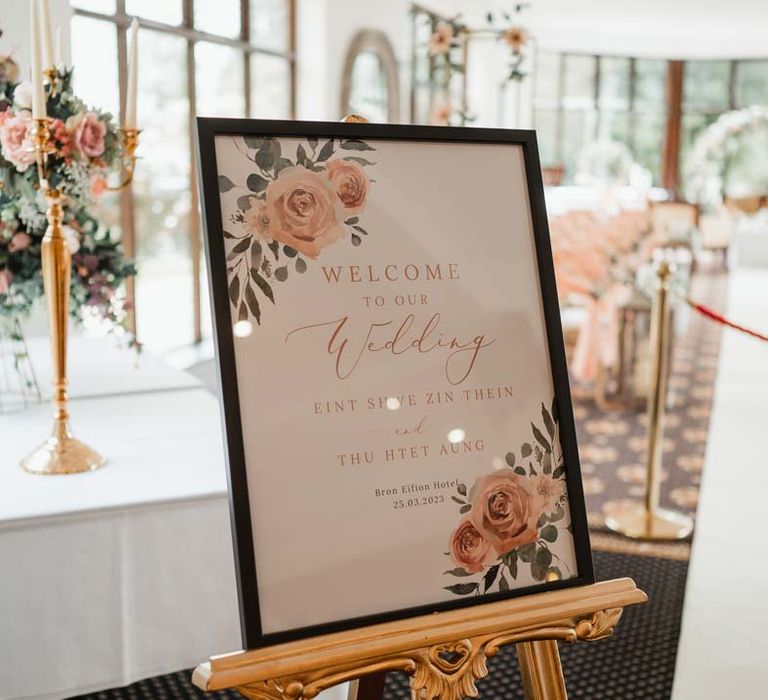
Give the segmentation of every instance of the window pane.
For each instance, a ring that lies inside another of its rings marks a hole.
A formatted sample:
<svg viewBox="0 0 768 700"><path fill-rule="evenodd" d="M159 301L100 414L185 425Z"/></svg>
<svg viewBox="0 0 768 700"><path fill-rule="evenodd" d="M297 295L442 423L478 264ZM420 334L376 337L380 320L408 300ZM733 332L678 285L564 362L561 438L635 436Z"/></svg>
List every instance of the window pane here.
<svg viewBox="0 0 768 700"><path fill-rule="evenodd" d="M126 0L126 13L130 16L139 16L147 19L172 25L180 25L183 19L182 4L181 0Z"/></svg>
<svg viewBox="0 0 768 700"><path fill-rule="evenodd" d="M584 110L566 112L563 115L563 154L562 163L565 169L564 183L572 183L576 170L578 158L583 148L595 140L595 130L596 112Z"/></svg>
<svg viewBox="0 0 768 700"><path fill-rule="evenodd" d="M119 87L118 82L116 28L112 23L73 15L71 22L71 34L72 60L75 67L74 76L74 88L78 96L90 107L95 107L110 112L119 120ZM94 212L101 222L112 229L116 235L120 229L120 216L119 195L115 193L105 193L94 203ZM106 58L102 61L92 61L91 56L95 53Z"/></svg>
<svg viewBox="0 0 768 700"><path fill-rule="evenodd" d="M137 280L137 321L139 337L150 348L161 350L189 343L193 340L193 279L190 258L190 216L191 200L190 177L189 105L187 93L186 64L186 42L183 38L162 33L145 31L140 44L139 67L138 122L142 130L139 153L143 157L137 165L134 187L139 274Z"/></svg>
<svg viewBox="0 0 768 700"><path fill-rule="evenodd" d="M197 114L206 116L245 117L244 76L244 60L242 51L221 45L204 42L195 45L195 57Z"/></svg>
<svg viewBox="0 0 768 700"><path fill-rule="evenodd" d="M594 56L566 55L563 107L567 109L580 108L593 108L595 96L595 83L596 61Z"/></svg>
<svg viewBox="0 0 768 700"><path fill-rule="evenodd" d="M623 58L612 58L602 57L600 61L600 74L599 104L601 109L624 110L629 108L630 85L629 81L630 75L630 60Z"/></svg>
<svg viewBox="0 0 768 700"><path fill-rule="evenodd" d="M364 116L370 121L378 123L387 123L389 114L389 95L387 80L382 61L378 53L372 50L368 50L359 52L354 60L349 78L350 82L349 96L346 111Z"/></svg>
<svg viewBox="0 0 768 700"><path fill-rule="evenodd" d="M738 107L745 107L753 105L768 105L768 61L739 61L737 68L736 99Z"/></svg>
<svg viewBox="0 0 768 700"><path fill-rule="evenodd" d="M665 114L637 114L634 120L634 143L633 154L636 161L652 172L654 185L660 182L661 165L666 119Z"/></svg>
<svg viewBox="0 0 768 700"><path fill-rule="evenodd" d="M684 84L683 97L684 109L694 111L724 111L729 108L730 63L726 61L691 61L685 63L684 72Z"/></svg>
<svg viewBox="0 0 768 700"><path fill-rule="evenodd" d="M558 54L539 51L536 55L536 60L534 73L535 89L535 101L537 106L542 107L556 107L559 102L559 88L560 62L561 56Z"/></svg>
<svg viewBox="0 0 768 700"><path fill-rule="evenodd" d="M287 59L257 53L252 55L251 60L251 116L261 118L285 119L290 118L290 65Z"/></svg>
<svg viewBox="0 0 768 700"><path fill-rule="evenodd" d="M117 45L115 25L109 22L74 15L71 22L71 39L72 61L75 67L74 78L74 86L79 97L89 105L97 106L119 117L119 89L117 63ZM92 60L94 55L101 56L103 60L96 61Z"/></svg>
<svg viewBox="0 0 768 700"><path fill-rule="evenodd" d="M558 112L553 110L536 110L534 116L534 124L537 134L537 140L539 148L541 164L545 167L554 166L558 164L557 143L557 134Z"/></svg>
<svg viewBox="0 0 768 700"><path fill-rule="evenodd" d="M289 33L288 0L250 0L250 37L251 43L257 46L282 51L287 51L289 42Z"/></svg>
<svg viewBox="0 0 768 700"><path fill-rule="evenodd" d="M662 60L642 59L635 59L635 95L634 104L636 110L648 110L655 111L660 108L664 108L666 97L667 62Z"/></svg>
<svg viewBox="0 0 768 700"><path fill-rule="evenodd" d="M115 0L71 0L71 7L106 14L114 14L116 9L115 4Z"/></svg>
<svg viewBox="0 0 768 700"><path fill-rule="evenodd" d="M240 4L239 0L194 0L194 17L195 27L202 31L228 37L239 37L241 33L241 25Z"/></svg>
<svg viewBox="0 0 768 700"><path fill-rule="evenodd" d="M620 111L606 110L600 112L599 119L599 128L598 137L602 140L618 141L629 146L629 113L626 111Z"/></svg>

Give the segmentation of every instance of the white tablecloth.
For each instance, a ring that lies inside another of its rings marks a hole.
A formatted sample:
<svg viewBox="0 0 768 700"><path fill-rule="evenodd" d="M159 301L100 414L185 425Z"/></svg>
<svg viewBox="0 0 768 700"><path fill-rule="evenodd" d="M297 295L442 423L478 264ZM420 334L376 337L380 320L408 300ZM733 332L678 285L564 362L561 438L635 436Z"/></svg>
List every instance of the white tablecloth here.
<svg viewBox="0 0 768 700"><path fill-rule="evenodd" d="M217 401L188 375L165 368L157 358L143 356L137 368L130 352L114 350L110 340L91 341L73 340L71 361L72 425L76 435L107 456L109 465L93 473L55 477L30 476L18 468L19 460L48 434L51 409L46 406L0 418L0 687L0 698L61 698L129 683L142 678L193 666L210 655L240 648L234 568L226 498L226 485ZM48 364L43 355L35 367L43 375ZM33 343L35 356L47 346Z"/></svg>

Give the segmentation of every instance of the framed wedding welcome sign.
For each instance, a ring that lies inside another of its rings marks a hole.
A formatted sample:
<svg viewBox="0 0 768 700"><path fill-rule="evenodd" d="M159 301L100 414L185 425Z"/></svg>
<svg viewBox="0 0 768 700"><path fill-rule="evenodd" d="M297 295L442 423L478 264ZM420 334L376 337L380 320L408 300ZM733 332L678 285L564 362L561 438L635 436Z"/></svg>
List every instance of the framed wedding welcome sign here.
<svg viewBox="0 0 768 700"><path fill-rule="evenodd" d="M198 128L209 268L221 380L244 642L247 648L530 593L594 582L537 149L533 132L378 125L199 119Z"/></svg>

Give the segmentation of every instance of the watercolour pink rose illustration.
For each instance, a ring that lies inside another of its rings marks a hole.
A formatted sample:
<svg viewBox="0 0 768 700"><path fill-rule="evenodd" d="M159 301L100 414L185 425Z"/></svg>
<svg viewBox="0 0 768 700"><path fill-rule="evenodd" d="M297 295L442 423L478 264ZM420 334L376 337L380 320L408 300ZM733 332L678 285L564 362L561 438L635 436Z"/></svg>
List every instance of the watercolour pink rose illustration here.
<svg viewBox="0 0 768 700"><path fill-rule="evenodd" d="M35 162L34 148L30 132L32 124L31 113L23 111L5 120L0 128L0 141L3 157L14 165L19 172L23 172Z"/></svg>
<svg viewBox="0 0 768 700"><path fill-rule="evenodd" d="M219 190L222 195L232 192L236 197L236 207L222 205L230 211L223 234L226 241L229 278L229 297L236 320L254 319L260 325L263 299L275 304L275 284L285 282L292 273L305 274L311 261L317 259L333 246L345 243L358 247L369 233L360 221L369 198L371 182L365 169L376 165L369 158L376 149L367 142L356 139L309 139L285 141L274 137L234 137L238 152L252 164L245 183L239 185L226 175L218 175ZM296 157L285 154L288 142Z"/></svg>
<svg viewBox="0 0 768 700"><path fill-rule="evenodd" d="M452 560L458 567L462 567L464 571L471 574L481 572L484 567L495 559L496 555L490 544L475 526L470 518L465 518L459 523L450 540L450 555Z"/></svg>
<svg viewBox="0 0 768 700"><path fill-rule="evenodd" d="M106 126L98 117L94 112L87 112L78 120L74 133L74 142L76 147L84 154L92 158L96 158L104 153L105 145Z"/></svg>
<svg viewBox="0 0 768 700"><path fill-rule="evenodd" d="M444 574L459 578L457 582L443 588L455 595L475 595L492 591L505 592L518 577L521 566L528 566L534 582L572 577L568 564L552 549L564 530L570 538L564 463L557 436L556 408L553 404L550 412L542 402L541 409L544 431L531 422L533 443L523 443L518 455L508 452L505 458L506 466L489 474L478 477L470 489L460 483L452 500L459 504L460 520L451 537L448 555L455 566ZM470 579L474 574L481 574L479 580Z"/></svg>
<svg viewBox="0 0 768 700"><path fill-rule="evenodd" d="M538 538L535 525L538 514L534 512L531 494L519 476L509 469L505 469L499 472L482 477L475 484L476 490L471 515L476 527L488 537L498 555L502 555L522 545L532 543Z"/></svg>
<svg viewBox="0 0 768 700"><path fill-rule="evenodd" d="M328 177L335 188L337 195L349 215L361 213L365 205L369 183L368 177L360 166L353 161L339 160L334 160L328 163L327 169Z"/></svg>
<svg viewBox="0 0 768 700"><path fill-rule="evenodd" d="M312 171L300 165L284 169L275 180L269 184L266 193L266 203L269 220L269 231L272 239L287 245L313 259L317 258L321 250L345 235L343 205L328 177Z"/></svg>

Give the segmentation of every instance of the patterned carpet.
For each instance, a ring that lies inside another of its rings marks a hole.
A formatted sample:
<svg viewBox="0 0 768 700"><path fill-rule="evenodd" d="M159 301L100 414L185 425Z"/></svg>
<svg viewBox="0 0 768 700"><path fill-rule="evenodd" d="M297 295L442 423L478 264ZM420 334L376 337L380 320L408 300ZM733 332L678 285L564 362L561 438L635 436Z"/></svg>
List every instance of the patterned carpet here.
<svg viewBox="0 0 768 700"><path fill-rule="evenodd" d="M653 544L637 543L603 531L602 509L607 502L623 499L642 499L645 475L646 419L643 409L606 413L589 400L578 400L574 405L592 535L596 575L601 580L630 575L649 596L648 605L627 609L614 638L594 643L561 644L561 656L570 698L588 700L627 700L631 698L667 700L671 695L690 548L688 543ZM711 409L721 337L720 327L698 316L690 314L683 332L676 336L665 431L661 497L661 505L695 514ZM234 692L202 693L190 685L190 670L138 682L129 687L80 696L76 700L162 700L174 698L241 698ZM489 661L490 676L479 684L480 698L509 699L524 698L514 650L508 649ZM724 308L728 275L711 272L696 275L691 296L715 308ZM407 677L393 672L387 679L384 698L410 700Z"/></svg>

